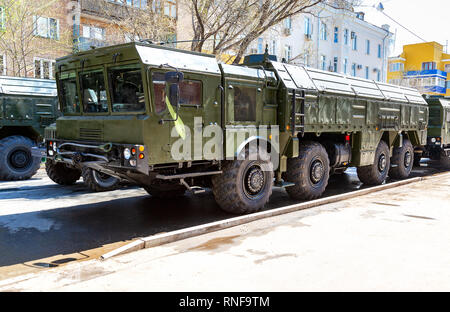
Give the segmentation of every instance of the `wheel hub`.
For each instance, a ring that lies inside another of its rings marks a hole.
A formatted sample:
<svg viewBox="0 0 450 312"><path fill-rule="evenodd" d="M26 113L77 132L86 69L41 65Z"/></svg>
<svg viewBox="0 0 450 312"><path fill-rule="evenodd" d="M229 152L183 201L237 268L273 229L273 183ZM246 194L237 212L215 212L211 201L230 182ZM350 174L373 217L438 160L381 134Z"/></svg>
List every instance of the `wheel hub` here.
<svg viewBox="0 0 450 312"><path fill-rule="evenodd" d="M386 156L383 154L381 154L378 162L378 169L381 173L382 172L386 169L387 161Z"/></svg>
<svg viewBox="0 0 450 312"><path fill-rule="evenodd" d="M311 172L310 177L312 182L315 184L319 183L322 179L324 174L324 168L323 164L320 160L316 160L312 163L311 168Z"/></svg>
<svg viewBox="0 0 450 312"><path fill-rule="evenodd" d="M250 191L250 192L255 194L259 192L260 192L263 187L264 183L264 175L260 168L255 167L250 170L248 175L247 182L248 187Z"/></svg>
<svg viewBox="0 0 450 312"><path fill-rule="evenodd" d="M17 150L12 152L9 158L10 165L16 169L22 169L26 168L29 164L30 160L30 155L26 152L28 151L21 150Z"/></svg>
<svg viewBox="0 0 450 312"><path fill-rule="evenodd" d="M412 158L410 151L408 151L405 154L404 161L404 165L407 169L410 166Z"/></svg>

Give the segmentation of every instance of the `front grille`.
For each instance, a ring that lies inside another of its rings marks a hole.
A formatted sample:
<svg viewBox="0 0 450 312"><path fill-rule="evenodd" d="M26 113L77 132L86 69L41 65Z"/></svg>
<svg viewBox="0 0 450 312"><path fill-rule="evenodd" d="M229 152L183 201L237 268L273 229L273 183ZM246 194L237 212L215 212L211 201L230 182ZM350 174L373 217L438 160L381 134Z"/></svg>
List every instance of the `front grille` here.
<svg viewBox="0 0 450 312"><path fill-rule="evenodd" d="M99 140L101 141L103 137L103 134L101 129L94 129L84 128L80 128L79 133L79 135L80 139L91 140Z"/></svg>
<svg viewBox="0 0 450 312"><path fill-rule="evenodd" d="M47 129L47 127L44 131L44 136L46 140L51 140L56 139L56 130L51 128Z"/></svg>

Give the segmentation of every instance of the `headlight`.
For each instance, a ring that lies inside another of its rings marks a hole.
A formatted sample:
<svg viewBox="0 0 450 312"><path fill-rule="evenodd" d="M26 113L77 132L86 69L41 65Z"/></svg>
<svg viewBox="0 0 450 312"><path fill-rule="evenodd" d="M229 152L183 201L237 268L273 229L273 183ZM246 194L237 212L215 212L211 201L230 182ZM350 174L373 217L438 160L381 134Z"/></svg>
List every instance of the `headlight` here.
<svg viewBox="0 0 450 312"><path fill-rule="evenodd" d="M57 142L53 143L53 151L55 151L56 153L57 149L57 144L56 143Z"/></svg>
<svg viewBox="0 0 450 312"><path fill-rule="evenodd" d="M49 150L48 153L49 156L53 156L54 154L53 150Z"/></svg>
<svg viewBox="0 0 450 312"><path fill-rule="evenodd" d="M436 141L436 138L432 138L431 141L433 143L437 142Z"/></svg>
<svg viewBox="0 0 450 312"><path fill-rule="evenodd" d="M125 148L124 153L124 157L127 161L128 160L131 158L131 152L129 148Z"/></svg>

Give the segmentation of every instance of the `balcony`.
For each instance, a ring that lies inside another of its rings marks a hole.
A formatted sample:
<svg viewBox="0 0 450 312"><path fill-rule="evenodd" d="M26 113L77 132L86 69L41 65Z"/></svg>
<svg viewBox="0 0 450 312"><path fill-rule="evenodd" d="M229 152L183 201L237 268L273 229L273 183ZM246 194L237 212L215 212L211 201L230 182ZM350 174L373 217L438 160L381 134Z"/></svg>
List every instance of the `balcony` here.
<svg viewBox="0 0 450 312"><path fill-rule="evenodd" d="M89 50L93 48L97 48L104 47L108 45L104 40L101 40L89 38L79 37L78 39L74 39L74 49L79 52L85 51Z"/></svg>

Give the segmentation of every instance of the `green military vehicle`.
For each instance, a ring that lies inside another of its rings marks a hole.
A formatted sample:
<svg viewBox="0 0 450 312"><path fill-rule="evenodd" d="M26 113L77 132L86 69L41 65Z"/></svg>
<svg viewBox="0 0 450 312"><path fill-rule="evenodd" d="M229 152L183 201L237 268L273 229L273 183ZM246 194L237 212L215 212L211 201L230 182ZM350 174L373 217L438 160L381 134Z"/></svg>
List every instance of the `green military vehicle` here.
<svg viewBox="0 0 450 312"><path fill-rule="evenodd" d="M234 213L250 213L260 210L268 201L274 184L285 188L293 199L312 199L320 197L327 186L330 173L341 172L354 165L362 182L375 185L383 183L388 175L394 178L407 178L413 166L414 147L424 145L427 137L428 104L416 90L278 62L268 54L247 56L242 66L219 64L214 56L180 50L139 42L91 50L57 60L57 81L59 98L64 116L56 121L56 132L47 136L48 173L65 184L73 181L78 170L93 170L138 184L154 196L174 198L187 190L197 193L210 186L221 209Z"/></svg>
<svg viewBox="0 0 450 312"><path fill-rule="evenodd" d="M445 167L450 168L450 99L439 96L432 96L426 95L425 98L429 106L429 115L428 136L426 146L415 149L415 164L420 165L420 159L423 157L429 158L433 160L438 160Z"/></svg>
<svg viewBox="0 0 450 312"><path fill-rule="evenodd" d="M54 122L58 115L56 82L51 80L0 76L0 180L22 180L31 178L39 169L42 156L37 149L34 150L42 140L44 133L44 128Z"/></svg>

